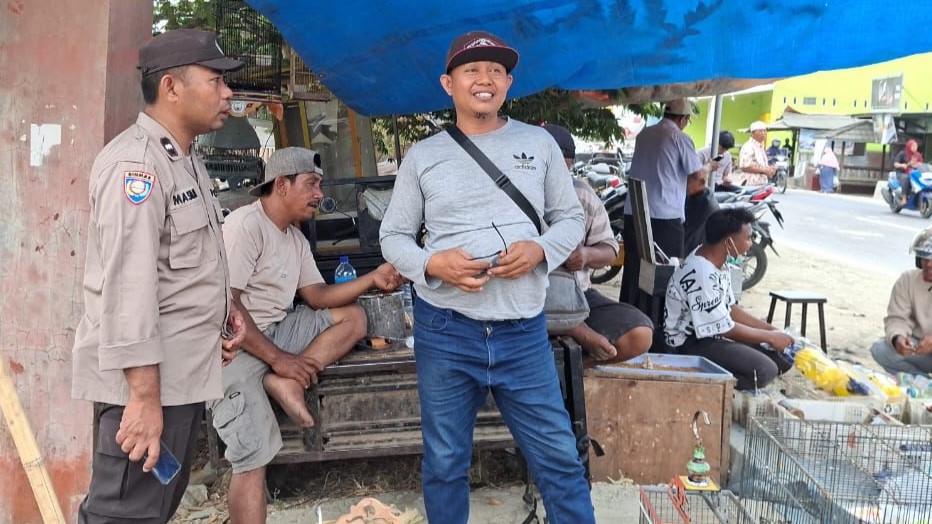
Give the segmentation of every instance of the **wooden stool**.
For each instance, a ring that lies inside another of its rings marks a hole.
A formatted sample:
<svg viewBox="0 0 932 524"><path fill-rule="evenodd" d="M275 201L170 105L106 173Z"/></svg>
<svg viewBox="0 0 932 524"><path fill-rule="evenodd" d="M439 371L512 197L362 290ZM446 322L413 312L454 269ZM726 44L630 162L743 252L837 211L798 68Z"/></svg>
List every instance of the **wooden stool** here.
<svg viewBox="0 0 932 524"><path fill-rule="evenodd" d="M777 301L780 300L786 302L785 319L785 327L790 326L792 304L801 304L802 308L800 334L804 337L806 333L807 309L809 304L817 304L820 328L821 347L826 354L827 352L826 335L824 313L824 305L827 301L827 297L806 291L773 291L769 293L771 297L771 302L767 319L770 324L773 318Z"/></svg>

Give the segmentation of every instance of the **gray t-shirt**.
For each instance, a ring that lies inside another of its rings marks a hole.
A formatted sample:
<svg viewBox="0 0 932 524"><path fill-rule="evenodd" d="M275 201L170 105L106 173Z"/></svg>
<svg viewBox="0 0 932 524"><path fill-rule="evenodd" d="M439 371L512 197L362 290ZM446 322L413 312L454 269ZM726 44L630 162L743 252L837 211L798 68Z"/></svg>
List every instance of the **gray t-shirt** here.
<svg viewBox="0 0 932 524"><path fill-rule="evenodd" d="M250 205L240 207L227 216L222 230L229 257L231 288L242 290L241 301L254 320L258 328L263 331L271 325L280 322L291 308L297 289L325 282L317 267L307 240L297 227L290 225L283 232L265 214L260 199Z"/></svg>
<svg viewBox="0 0 932 524"><path fill-rule="evenodd" d="M546 130L509 119L500 129L469 137L527 198L549 227L540 237L532 222L511 199L445 131L413 145L400 166L390 204L381 225L380 240L383 257L414 283L418 297L437 307L451 309L476 320L500 320L532 317L542 312L547 285L547 274L562 263L583 237L584 222L583 213L558 146ZM435 278L427 278L425 272L431 253L460 247L476 258L501 252L505 247L495 230L493 223L508 244L523 240L534 240L542 246L547 261L528 274L514 280L492 278L479 293L466 293ZM424 249L414 242L423 221L427 231Z"/></svg>
<svg viewBox="0 0 932 524"><path fill-rule="evenodd" d="M719 185L723 184L724 177L732 172L733 168L733 160L731 155L727 150L718 164L719 168L711 173L715 184ZM711 146L707 146L697 151L697 153L703 166L704 165L710 162L713 158L711 154Z"/></svg>
<svg viewBox="0 0 932 524"><path fill-rule="evenodd" d="M686 194L686 177L702 168L692 139L676 126L673 121L665 118L658 123L642 130L636 139L635 151L629 172L629 177L646 181L647 200L651 219L677 219L684 220L684 205ZM632 214L630 197L625 204L625 214Z"/></svg>

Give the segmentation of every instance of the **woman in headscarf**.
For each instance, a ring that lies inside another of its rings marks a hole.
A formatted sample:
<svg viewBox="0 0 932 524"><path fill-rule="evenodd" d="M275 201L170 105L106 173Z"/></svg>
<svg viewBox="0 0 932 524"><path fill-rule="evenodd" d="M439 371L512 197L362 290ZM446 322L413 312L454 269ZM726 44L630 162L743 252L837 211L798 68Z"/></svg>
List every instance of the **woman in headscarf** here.
<svg viewBox="0 0 932 524"><path fill-rule="evenodd" d="M897 178L903 190L900 205L905 206L911 191L910 172L923 162L923 156L918 150L918 143L911 139L907 141L905 149L898 154L894 160L894 168L897 173Z"/></svg>
<svg viewBox="0 0 932 524"><path fill-rule="evenodd" d="M834 181L839 169L839 162L833 150L834 146L834 142L826 145L818 162L819 168L820 191L823 193L834 193Z"/></svg>

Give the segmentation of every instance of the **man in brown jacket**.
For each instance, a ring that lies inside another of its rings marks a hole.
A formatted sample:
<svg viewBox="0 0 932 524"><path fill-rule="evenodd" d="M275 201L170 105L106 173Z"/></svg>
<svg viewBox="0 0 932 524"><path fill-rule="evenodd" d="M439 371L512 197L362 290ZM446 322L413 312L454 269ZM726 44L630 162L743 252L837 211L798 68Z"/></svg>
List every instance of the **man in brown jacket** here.
<svg viewBox="0 0 932 524"><path fill-rule="evenodd" d="M244 63L225 57L212 33L180 29L157 36L139 50L141 84L145 105L135 124L112 140L96 158L90 178L90 218L84 282L85 312L75 333L73 397L95 402L95 418L99 427L89 491L79 510L80 523L126 522L165 523L171 518L185 490L206 400L222 397L221 358L229 360L244 335L243 317L232 303L226 257L220 227L220 203L212 196L205 166L190 150L196 135L219 129L229 115L232 92L224 83L223 73L240 68ZM182 464L175 477L164 485L150 473L166 449Z"/></svg>

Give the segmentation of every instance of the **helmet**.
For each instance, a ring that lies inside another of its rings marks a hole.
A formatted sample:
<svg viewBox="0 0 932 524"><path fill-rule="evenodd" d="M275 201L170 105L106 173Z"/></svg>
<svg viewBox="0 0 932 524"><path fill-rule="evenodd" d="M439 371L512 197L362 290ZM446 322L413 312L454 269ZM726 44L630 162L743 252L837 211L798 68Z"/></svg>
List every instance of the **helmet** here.
<svg viewBox="0 0 932 524"><path fill-rule="evenodd" d="M921 262L920 259L932 259L932 228L928 228L919 232L914 238L910 247L910 252L914 254L916 258L917 267L921 266Z"/></svg>
<svg viewBox="0 0 932 524"><path fill-rule="evenodd" d="M732 149L735 145L735 139L732 133L726 130L720 132L719 139L719 145L727 149Z"/></svg>

